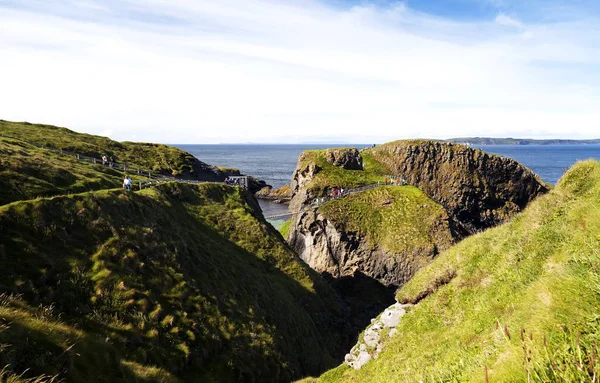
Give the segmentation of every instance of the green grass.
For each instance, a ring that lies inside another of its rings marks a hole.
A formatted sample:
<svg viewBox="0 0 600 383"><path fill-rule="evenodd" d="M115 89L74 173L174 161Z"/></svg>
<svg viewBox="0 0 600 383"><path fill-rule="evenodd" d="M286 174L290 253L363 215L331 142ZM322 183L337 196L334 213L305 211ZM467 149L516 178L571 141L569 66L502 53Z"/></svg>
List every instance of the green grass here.
<svg viewBox="0 0 600 383"><path fill-rule="evenodd" d="M87 191L114 188L121 187L124 174L112 168L80 161L74 157L43 149L14 140L0 137L0 205L20 200L24 200L57 195L79 193ZM131 175L135 182L139 177Z"/></svg>
<svg viewBox="0 0 600 383"><path fill-rule="evenodd" d="M105 137L78 133L64 128L46 125L4 121L0 119L0 134L25 140L32 143L78 153L84 155L99 158L103 155L112 156L117 162L171 176L182 176L189 177L220 181L225 177L221 174L217 175L205 169L200 169L195 158L190 154L174 147L161 144L122 142L117 142Z"/></svg>
<svg viewBox="0 0 600 383"><path fill-rule="evenodd" d="M368 154L363 156L363 166L364 170L348 170L335 166L327 161L325 157L326 150L311 150L303 152L299 166L301 168L305 168L312 164L316 164L320 169L308 186L308 190L315 196L322 196L326 194L333 188L352 188L384 182L386 173L381 164Z"/></svg>
<svg viewBox="0 0 600 383"><path fill-rule="evenodd" d="M283 238L287 238L287 236L288 236L291 224L291 219L289 219L280 227L279 231L281 234Z"/></svg>
<svg viewBox="0 0 600 383"><path fill-rule="evenodd" d="M362 370L356 371L341 367L320 377L320 382L485 382L539 382L556 381L591 382L597 379L600 368L598 364L600 329L600 207L600 163L592 160L574 165L549 194L537 199L523 212L506 224L468 238L436 258L433 263L423 269L397 293L399 302L419 302L400 322L397 335L387 342L377 360L369 362Z"/></svg>
<svg viewBox="0 0 600 383"><path fill-rule="evenodd" d="M426 253L430 255L437 253L437 246L447 249L453 241L448 224L448 216L443 207L432 200L418 189L410 186L382 186L325 203L319 210L324 217L333 223L338 230L347 233L355 233L365 240L369 247L373 249L378 248L389 253Z"/></svg>
<svg viewBox="0 0 600 383"><path fill-rule="evenodd" d="M171 183L134 193L111 190L17 202L0 207L0 291L19 296L0 302L0 346L0 365L9 367L9 373L20 374L26 371L24 378L56 375L69 381L135 382L190 380L199 381L285 381L321 371L333 363L333 356L342 352L342 312L334 291L295 256L269 224L255 218L254 202L240 189L217 184L189 185Z"/></svg>

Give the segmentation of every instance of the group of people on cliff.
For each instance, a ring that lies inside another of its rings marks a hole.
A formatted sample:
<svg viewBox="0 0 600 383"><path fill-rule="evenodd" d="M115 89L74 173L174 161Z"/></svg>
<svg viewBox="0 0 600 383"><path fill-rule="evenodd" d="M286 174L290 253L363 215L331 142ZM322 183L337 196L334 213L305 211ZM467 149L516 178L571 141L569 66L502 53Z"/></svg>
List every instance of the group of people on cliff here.
<svg viewBox="0 0 600 383"><path fill-rule="evenodd" d="M111 156L101 155L102 165L112 167L115 163L115 161L113 157Z"/></svg>
<svg viewBox="0 0 600 383"><path fill-rule="evenodd" d="M345 191L344 188L333 188L333 189L330 196L332 197L330 198L336 199L341 197L344 196Z"/></svg>

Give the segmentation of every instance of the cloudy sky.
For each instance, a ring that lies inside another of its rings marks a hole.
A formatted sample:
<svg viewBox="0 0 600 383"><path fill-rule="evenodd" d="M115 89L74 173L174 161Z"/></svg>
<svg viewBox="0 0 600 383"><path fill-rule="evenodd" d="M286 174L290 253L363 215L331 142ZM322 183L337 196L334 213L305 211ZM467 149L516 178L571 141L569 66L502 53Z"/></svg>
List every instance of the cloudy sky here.
<svg viewBox="0 0 600 383"><path fill-rule="evenodd" d="M372 143L411 137L445 138L466 136L591 138L600 136L600 0L408 0L403 2L331 0L0 0L0 119L50 123L117 139L177 143L264 142L304 142L308 141Z"/></svg>

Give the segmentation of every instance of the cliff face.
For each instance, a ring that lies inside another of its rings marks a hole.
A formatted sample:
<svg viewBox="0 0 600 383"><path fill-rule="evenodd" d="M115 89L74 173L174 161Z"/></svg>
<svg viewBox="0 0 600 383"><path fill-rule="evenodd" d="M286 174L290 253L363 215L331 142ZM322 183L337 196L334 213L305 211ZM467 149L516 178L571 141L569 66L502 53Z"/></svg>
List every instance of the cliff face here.
<svg viewBox="0 0 600 383"><path fill-rule="evenodd" d="M387 286L398 286L405 283L422 267L430 262L434 256L454 243L448 216L443 208L414 188L408 187L389 186L379 188L331 202L320 208L306 210L296 218L294 229L289 236L289 243L305 262L318 272L326 273L336 278L349 277L359 274L365 275Z"/></svg>
<svg viewBox="0 0 600 383"><path fill-rule="evenodd" d="M290 211L298 211L310 204L314 198L324 196L332 187L349 187L369 184L374 181L360 176L368 174L363 169L363 159L359 151L354 148L343 148L341 149L329 149L325 151L305 151L299 156L297 167L292 177L290 187L292 192L290 206Z"/></svg>
<svg viewBox="0 0 600 383"><path fill-rule="evenodd" d="M493 155L462 145L431 141L398 141L367 150L375 159L383 164L390 174L398 175L406 179L408 183L417 187L446 208L451 217L455 217L465 234L471 234L480 230L491 227L503 222L522 209L536 197L549 191L548 187L531 171L514 160Z"/></svg>
<svg viewBox="0 0 600 383"><path fill-rule="evenodd" d="M353 150L332 150L317 152L306 152L301 155L291 183L293 195L289 210L300 213L293 216L287 240L304 261L317 271L330 274L337 278L362 273L388 286L400 286L409 280L416 271L428 263L441 251L468 235L503 222L522 209L537 196L548 191L547 186L532 172L513 160L491 155L465 146L431 141L404 141L387 144L360 152ZM319 208L309 208L315 199L325 195L333 187L347 188L362 184L382 182L387 176L402 177L412 186L388 186L374 189L329 202Z"/></svg>

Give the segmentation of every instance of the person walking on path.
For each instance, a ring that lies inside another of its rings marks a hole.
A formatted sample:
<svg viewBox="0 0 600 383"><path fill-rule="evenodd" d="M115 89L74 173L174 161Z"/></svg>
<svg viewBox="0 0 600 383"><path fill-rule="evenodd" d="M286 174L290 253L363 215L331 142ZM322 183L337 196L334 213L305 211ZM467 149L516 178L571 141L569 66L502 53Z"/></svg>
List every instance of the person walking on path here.
<svg viewBox="0 0 600 383"><path fill-rule="evenodd" d="M123 188L128 191L130 191L131 190L132 182L131 178L128 176L126 176L123 182Z"/></svg>
<svg viewBox="0 0 600 383"><path fill-rule="evenodd" d="M108 161L107 157L105 156L107 155L104 155L101 157L102 161L102 165L106 165Z"/></svg>

